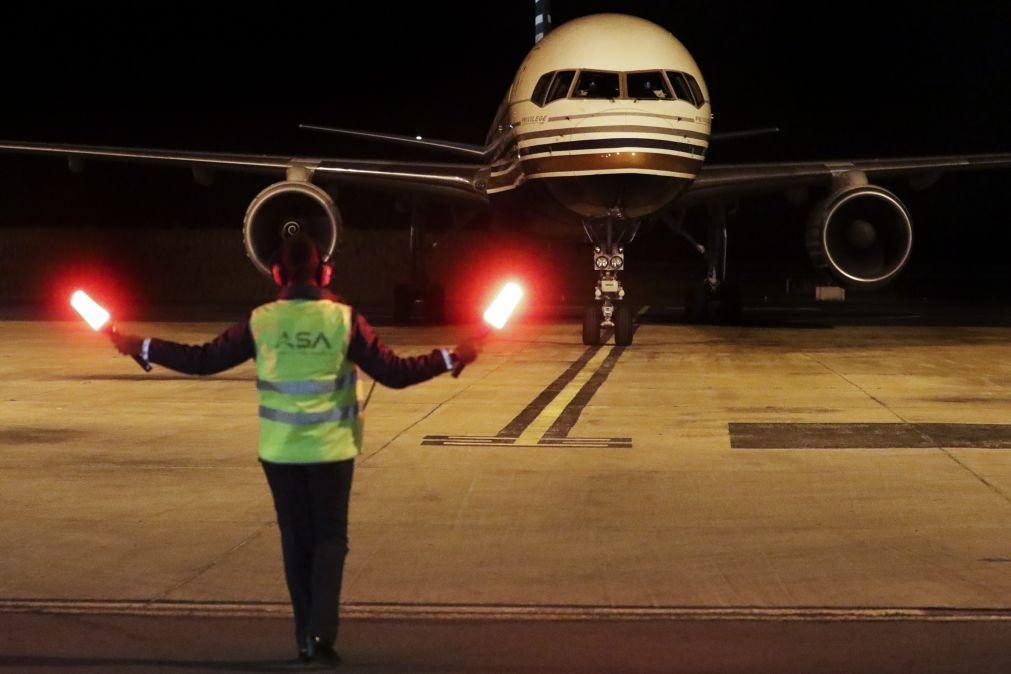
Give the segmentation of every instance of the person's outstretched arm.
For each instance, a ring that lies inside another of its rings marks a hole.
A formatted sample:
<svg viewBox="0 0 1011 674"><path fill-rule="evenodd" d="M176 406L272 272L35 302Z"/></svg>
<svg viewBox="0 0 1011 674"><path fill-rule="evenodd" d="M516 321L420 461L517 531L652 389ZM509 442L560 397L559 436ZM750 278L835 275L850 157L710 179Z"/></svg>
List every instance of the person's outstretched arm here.
<svg viewBox="0 0 1011 674"><path fill-rule="evenodd" d="M390 388L402 388L428 380L453 369L459 363L467 364L476 359L477 349L469 343L465 342L452 351L445 349L435 349L424 355L402 358L382 343L372 327L360 312L353 311L352 318L353 322L348 357L366 373L376 381Z"/></svg>
<svg viewBox="0 0 1011 674"><path fill-rule="evenodd" d="M255 356L255 347L248 321L243 321L232 326L211 341L201 345L188 345L155 338L146 339L132 335L111 335L112 340L118 350L125 355L137 355L150 362L184 374L199 375L211 375L234 367Z"/></svg>

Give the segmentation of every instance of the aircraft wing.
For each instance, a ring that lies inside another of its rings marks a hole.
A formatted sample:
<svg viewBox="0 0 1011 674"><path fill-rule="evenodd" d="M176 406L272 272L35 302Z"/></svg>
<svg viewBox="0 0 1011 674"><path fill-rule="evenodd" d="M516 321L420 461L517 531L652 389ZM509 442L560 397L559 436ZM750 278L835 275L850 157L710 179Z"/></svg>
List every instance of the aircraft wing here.
<svg viewBox="0 0 1011 674"><path fill-rule="evenodd" d="M358 184L375 188L428 193L455 199L484 202L486 198L483 187L485 168L483 164L456 164L363 160L353 159L297 157L273 155L235 154L165 150L0 141L0 152L66 157L71 163L94 160L107 160L179 166L193 171L196 178L219 171L256 173L284 180L291 171L308 173L316 183Z"/></svg>
<svg viewBox="0 0 1011 674"><path fill-rule="evenodd" d="M782 191L830 182L833 176L851 171L862 171L870 179L909 178L916 186L929 186L945 172L1003 168L1011 168L1011 153L908 158L745 164L705 165L686 196L686 200L699 201Z"/></svg>

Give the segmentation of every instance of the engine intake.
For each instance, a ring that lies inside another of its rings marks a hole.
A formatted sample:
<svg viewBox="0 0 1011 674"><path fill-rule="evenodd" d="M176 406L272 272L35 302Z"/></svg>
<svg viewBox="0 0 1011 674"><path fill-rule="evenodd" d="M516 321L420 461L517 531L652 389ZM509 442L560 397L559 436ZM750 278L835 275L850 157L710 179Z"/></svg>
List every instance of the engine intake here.
<svg viewBox="0 0 1011 674"><path fill-rule="evenodd" d="M865 185L841 190L831 195L817 207L810 218L806 232L806 245L811 260L817 268L826 270L839 282L848 287L874 287L886 284L902 270L908 261L912 247L912 222L906 207L894 194L878 186Z"/></svg>
<svg viewBox="0 0 1011 674"><path fill-rule="evenodd" d="M311 183L289 181L272 184L253 199L245 214L243 234L247 255L259 271L269 276L284 239L300 232L305 232L315 240L324 259L330 259L336 247L342 222L339 211L330 196L319 187Z"/></svg>

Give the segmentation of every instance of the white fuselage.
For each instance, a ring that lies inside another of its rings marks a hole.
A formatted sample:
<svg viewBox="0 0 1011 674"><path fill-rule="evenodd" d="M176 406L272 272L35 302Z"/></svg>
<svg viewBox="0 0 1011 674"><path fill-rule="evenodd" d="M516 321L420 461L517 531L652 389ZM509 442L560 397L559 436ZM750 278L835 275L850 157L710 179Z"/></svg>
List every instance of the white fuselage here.
<svg viewBox="0 0 1011 674"><path fill-rule="evenodd" d="M532 49L519 69L489 137L500 148L488 177L487 192L492 195L511 190L531 181L540 181L562 205L585 218L605 217L636 218L660 209L688 188L702 167L709 140L712 116L707 87L691 54L670 32L648 21L625 15L603 14L578 18L555 29Z"/></svg>

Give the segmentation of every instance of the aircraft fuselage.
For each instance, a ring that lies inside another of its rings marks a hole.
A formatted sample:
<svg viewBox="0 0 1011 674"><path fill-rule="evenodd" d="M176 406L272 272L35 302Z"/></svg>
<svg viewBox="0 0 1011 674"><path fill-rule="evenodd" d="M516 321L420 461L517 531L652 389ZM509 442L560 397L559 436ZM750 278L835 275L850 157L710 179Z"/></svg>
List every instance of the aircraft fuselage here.
<svg viewBox="0 0 1011 674"><path fill-rule="evenodd" d="M489 142L497 148L485 189L490 196L519 188L530 181L539 181L561 205L587 220L605 217L632 219L655 212L685 192L700 171L709 142L712 114L706 86L698 66L685 47L668 31L646 20L624 15L604 14L576 19L553 30L532 49L520 67L489 134Z"/></svg>

